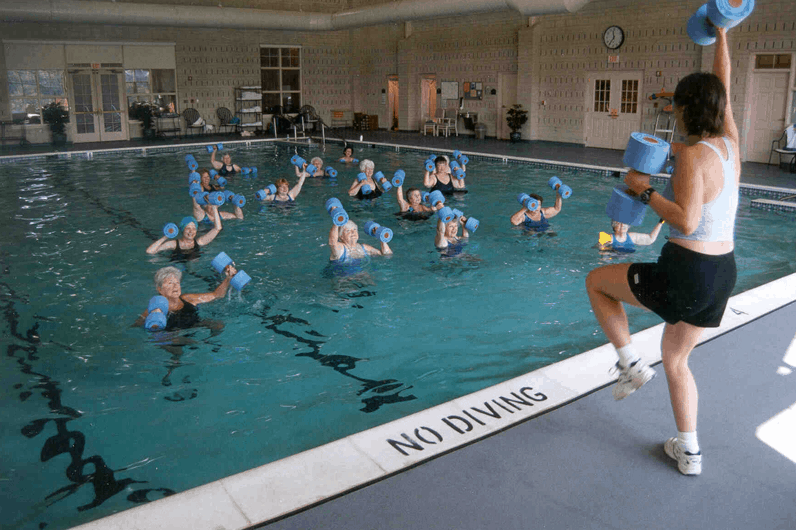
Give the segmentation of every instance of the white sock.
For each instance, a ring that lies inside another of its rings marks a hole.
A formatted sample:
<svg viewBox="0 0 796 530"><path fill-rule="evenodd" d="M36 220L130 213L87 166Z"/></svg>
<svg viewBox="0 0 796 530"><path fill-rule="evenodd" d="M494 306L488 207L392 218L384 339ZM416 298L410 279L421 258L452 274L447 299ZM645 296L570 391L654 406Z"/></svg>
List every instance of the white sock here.
<svg viewBox="0 0 796 530"><path fill-rule="evenodd" d="M682 432L678 431L677 439L686 452L693 454L699 453L699 448L696 431L686 432Z"/></svg>
<svg viewBox="0 0 796 530"><path fill-rule="evenodd" d="M639 356L636 352L634 346L632 342L620 348L616 348L616 351L619 357L621 365L626 368L641 358Z"/></svg>

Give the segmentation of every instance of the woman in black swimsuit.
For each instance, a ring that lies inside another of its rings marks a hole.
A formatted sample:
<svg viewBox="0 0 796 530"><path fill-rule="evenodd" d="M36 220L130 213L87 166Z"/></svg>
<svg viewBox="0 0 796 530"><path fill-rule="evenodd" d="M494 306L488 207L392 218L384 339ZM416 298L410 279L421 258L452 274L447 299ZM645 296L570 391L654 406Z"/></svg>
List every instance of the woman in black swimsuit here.
<svg viewBox="0 0 796 530"><path fill-rule="evenodd" d="M360 200L367 199L374 199L380 197L383 192L373 177L375 169L375 164L370 160L366 159L361 162L359 166L361 173L365 175L365 178L360 181L358 176L353 182L348 192L349 196L356 198ZM362 187L367 185L371 188L371 192L366 194L362 192Z"/></svg>
<svg viewBox="0 0 796 530"><path fill-rule="evenodd" d="M225 270L226 277L214 291L210 292L193 294L189 293L183 294L181 290L181 283L182 272L174 267L163 267L156 272L154 279L158 293L168 299L169 306L165 331L170 331L178 329L185 329L193 326L200 322L196 306L202 303L207 303L225 296L232 277L238 272L231 263ZM142 324L150 311L146 310L139 319Z"/></svg>
<svg viewBox="0 0 796 530"><path fill-rule="evenodd" d="M208 205L208 216L213 218L214 227L208 232L197 238L196 237L198 226L197 220L193 217L185 217L180 224L182 232L182 237L178 238L170 239L165 235L150 245L146 250L146 254L153 255L164 250L173 250L179 261L183 261L198 257L198 248L206 245L213 241L218 234L222 229L221 216L218 211L217 206L213 205Z"/></svg>
<svg viewBox="0 0 796 530"><path fill-rule="evenodd" d="M222 162L216 161L217 148L214 144L211 156L211 165L217 170L219 175L225 177L225 178L233 175L236 173L240 173L241 169L238 165L232 164L231 157L227 152L222 157Z"/></svg>
<svg viewBox="0 0 796 530"><path fill-rule="evenodd" d="M436 158L434 162L435 168L433 172L426 171L424 177L424 185L431 189L428 191L440 191L444 194L449 195L456 191L465 191L466 185L464 179L454 179L451 175L448 158L444 155Z"/></svg>

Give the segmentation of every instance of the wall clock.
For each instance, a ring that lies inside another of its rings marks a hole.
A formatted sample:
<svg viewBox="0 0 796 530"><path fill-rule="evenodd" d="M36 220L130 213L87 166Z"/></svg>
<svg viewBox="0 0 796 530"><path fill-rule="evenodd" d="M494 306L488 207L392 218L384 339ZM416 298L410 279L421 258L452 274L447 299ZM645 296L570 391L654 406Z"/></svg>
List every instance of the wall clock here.
<svg viewBox="0 0 796 530"><path fill-rule="evenodd" d="M624 31L618 26L614 25L607 28L603 35L603 40L606 47L612 50L618 49L623 43L625 38Z"/></svg>

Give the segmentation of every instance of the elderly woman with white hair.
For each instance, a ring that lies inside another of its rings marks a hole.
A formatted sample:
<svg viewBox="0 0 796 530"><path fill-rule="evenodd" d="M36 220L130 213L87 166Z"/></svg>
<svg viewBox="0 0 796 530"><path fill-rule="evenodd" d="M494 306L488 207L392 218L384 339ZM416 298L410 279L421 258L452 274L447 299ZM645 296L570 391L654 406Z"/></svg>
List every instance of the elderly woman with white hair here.
<svg viewBox="0 0 796 530"><path fill-rule="evenodd" d="M387 242L381 242L381 248L377 249L369 245L358 243L359 236L357 224L350 220L341 226L333 225L329 233L330 261L339 262L343 263L364 258L375 255L387 256L393 254Z"/></svg>
<svg viewBox="0 0 796 530"><path fill-rule="evenodd" d="M366 199L374 199L380 197L383 192L373 177L375 168L375 164L370 159L366 159L359 163L359 168L361 172L353 182L348 192L349 196L354 197L361 200ZM363 188L367 185L371 192L363 192ZM361 178L362 174L366 178Z"/></svg>
<svg viewBox="0 0 796 530"><path fill-rule="evenodd" d="M630 225L616 221L612 221L612 235L601 232L598 245L601 251L630 252L635 252L635 245L650 245L655 242L665 221L661 218L649 234L634 232L629 232Z"/></svg>
<svg viewBox="0 0 796 530"><path fill-rule="evenodd" d="M200 293L190 293L182 294L181 283L182 272L175 267L169 266L159 269L154 276L155 286L158 293L166 298L169 304L167 318L166 331L189 328L200 322L196 305L213 301L222 298L226 295L232 277L237 273L234 264L229 264L224 271L226 276L219 286L212 292ZM150 311L146 310L135 324L143 324Z"/></svg>

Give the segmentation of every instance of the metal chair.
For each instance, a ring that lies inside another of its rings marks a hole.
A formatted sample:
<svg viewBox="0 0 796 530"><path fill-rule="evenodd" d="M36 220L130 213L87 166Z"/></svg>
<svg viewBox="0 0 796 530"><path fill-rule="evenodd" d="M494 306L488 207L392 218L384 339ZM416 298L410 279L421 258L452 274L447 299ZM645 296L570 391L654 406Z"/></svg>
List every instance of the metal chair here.
<svg viewBox="0 0 796 530"><path fill-rule="evenodd" d="M234 116L229 109L224 107L217 108L216 114L219 120L219 133L230 132L235 132L236 128L236 124L230 123Z"/></svg>
<svg viewBox="0 0 796 530"><path fill-rule="evenodd" d="M181 113L186 122L186 132L190 132L197 129L199 129L201 134L204 130L205 123L200 114L196 109L191 108L187 108Z"/></svg>
<svg viewBox="0 0 796 530"><path fill-rule="evenodd" d="M782 155L789 155L793 157L789 164L792 168L796 163L796 124L791 124L785 129L780 137L772 142L772 145L769 157L768 164L771 164L771 159L774 153L778 153L778 166L781 165L781 159Z"/></svg>

